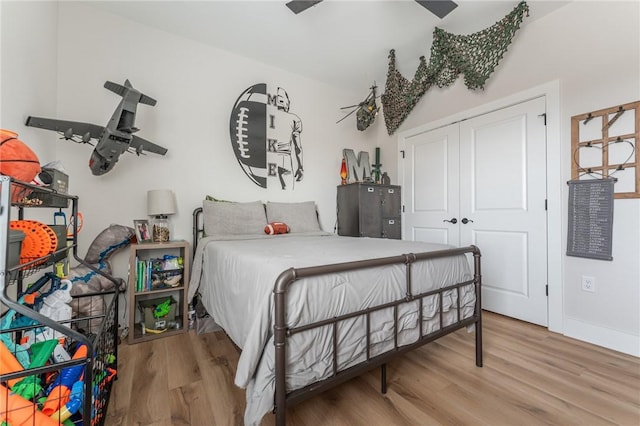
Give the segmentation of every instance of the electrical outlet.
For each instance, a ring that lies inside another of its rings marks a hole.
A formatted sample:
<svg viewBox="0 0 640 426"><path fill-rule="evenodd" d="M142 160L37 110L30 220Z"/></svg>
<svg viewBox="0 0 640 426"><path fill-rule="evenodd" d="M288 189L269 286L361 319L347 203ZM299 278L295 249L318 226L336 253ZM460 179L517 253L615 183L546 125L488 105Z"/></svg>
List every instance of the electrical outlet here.
<svg viewBox="0 0 640 426"><path fill-rule="evenodd" d="M595 278L593 277L586 276L582 276L582 282L581 280L582 286L582 290L584 291L591 292L595 292Z"/></svg>

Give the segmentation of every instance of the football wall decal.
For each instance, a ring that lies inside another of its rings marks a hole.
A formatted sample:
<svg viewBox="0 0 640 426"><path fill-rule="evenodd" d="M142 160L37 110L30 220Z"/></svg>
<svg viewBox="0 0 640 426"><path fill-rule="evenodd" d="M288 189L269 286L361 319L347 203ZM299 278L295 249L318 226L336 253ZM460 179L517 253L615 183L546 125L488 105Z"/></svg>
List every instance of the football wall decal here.
<svg viewBox="0 0 640 426"><path fill-rule="evenodd" d="M257 185L263 188L276 184L282 189L293 189L295 182L300 182L303 178L302 148L301 143L302 122L298 116L289 112L290 102L287 92L278 86L274 95L270 93L265 82L248 87L238 98L233 108L230 119L230 139L235 156L245 174Z"/></svg>

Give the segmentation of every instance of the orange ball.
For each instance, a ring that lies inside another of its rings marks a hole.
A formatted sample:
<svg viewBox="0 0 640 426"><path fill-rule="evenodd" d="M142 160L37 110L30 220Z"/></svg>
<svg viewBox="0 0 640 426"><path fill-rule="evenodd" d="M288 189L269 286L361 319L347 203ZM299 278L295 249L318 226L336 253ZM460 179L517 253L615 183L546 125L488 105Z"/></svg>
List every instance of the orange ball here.
<svg viewBox="0 0 640 426"><path fill-rule="evenodd" d="M0 129L0 174L10 176L17 180L23 181L29 183L41 172L40 162L37 156L27 145L17 138L18 134L8 130ZM14 193L12 197L13 201L18 201L19 195Z"/></svg>
<svg viewBox="0 0 640 426"><path fill-rule="evenodd" d="M39 160L36 154L25 144L21 140L17 139L18 134L9 130L0 129L0 173L14 177L15 179L27 182L31 182L36 175L40 173L41 169Z"/></svg>

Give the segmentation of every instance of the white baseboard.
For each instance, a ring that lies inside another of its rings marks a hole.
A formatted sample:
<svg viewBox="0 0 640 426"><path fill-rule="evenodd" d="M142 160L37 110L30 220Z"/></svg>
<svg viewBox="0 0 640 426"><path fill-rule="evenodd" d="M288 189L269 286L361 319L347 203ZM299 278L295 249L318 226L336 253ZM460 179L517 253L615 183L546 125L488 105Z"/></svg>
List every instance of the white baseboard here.
<svg viewBox="0 0 640 426"><path fill-rule="evenodd" d="M620 352L638 357L640 357L640 336L619 331L614 329L598 326L568 317L564 317L564 335L573 338L600 346Z"/></svg>

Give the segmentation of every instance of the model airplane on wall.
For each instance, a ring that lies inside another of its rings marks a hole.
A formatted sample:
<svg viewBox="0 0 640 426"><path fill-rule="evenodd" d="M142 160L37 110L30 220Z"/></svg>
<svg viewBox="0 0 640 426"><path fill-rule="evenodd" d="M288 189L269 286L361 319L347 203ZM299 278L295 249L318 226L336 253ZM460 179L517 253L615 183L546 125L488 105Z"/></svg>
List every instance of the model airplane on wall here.
<svg viewBox="0 0 640 426"><path fill-rule="evenodd" d="M137 91L127 79L123 86L109 81L104 83L105 88L121 96L122 100L117 107L111 118L105 127L88 123L60 120L29 116L26 122L27 126L35 127L58 132L62 134L64 139L80 143L89 143L93 139L97 140L89 162L89 167L94 175L102 175L112 170L122 153L129 151L139 155L145 152L150 152L162 155L166 155L167 149L134 135L139 129L134 126L136 110L138 103L152 106L156 105L156 100Z"/></svg>

